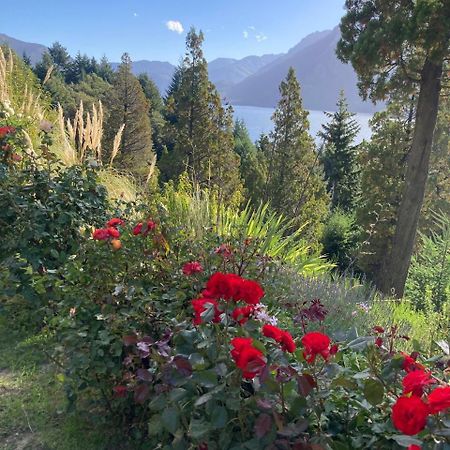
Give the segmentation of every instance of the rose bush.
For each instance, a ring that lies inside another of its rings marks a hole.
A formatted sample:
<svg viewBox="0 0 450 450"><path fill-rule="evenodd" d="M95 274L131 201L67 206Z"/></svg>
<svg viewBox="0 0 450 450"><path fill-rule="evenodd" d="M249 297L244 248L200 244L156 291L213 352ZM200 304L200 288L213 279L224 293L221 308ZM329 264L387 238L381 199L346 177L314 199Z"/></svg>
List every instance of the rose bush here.
<svg viewBox="0 0 450 450"><path fill-rule="evenodd" d="M325 449L377 448L388 449L407 447L437 448L448 440L448 373L444 362L436 358L427 360L417 353L403 354L395 349L406 338L395 329L376 328L371 336L360 337L350 342L335 342L321 325L328 312L318 300L304 307L296 318L280 314L277 322L269 295L273 288L270 263L262 273L256 257L242 269L229 258L246 259L231 247L219 246L194 254L191 246L187 256L178 235L168 235L166 225L155 212L140 222L125 214L106 222L84 244L78 255L64 267L58 289L63 293L51 325L61 346L53 357L63 366L69 396L73 401L84 391L90 399L107 408L111 417L152 448L260 449L264 448ZM98 239L99 231L113 227L118 233L105 232L105 238ZM122 248L116 250L112 244L119 238ZM140 233L133 232L141 222ZM238 267L237 273L226 270Z"/></svg>

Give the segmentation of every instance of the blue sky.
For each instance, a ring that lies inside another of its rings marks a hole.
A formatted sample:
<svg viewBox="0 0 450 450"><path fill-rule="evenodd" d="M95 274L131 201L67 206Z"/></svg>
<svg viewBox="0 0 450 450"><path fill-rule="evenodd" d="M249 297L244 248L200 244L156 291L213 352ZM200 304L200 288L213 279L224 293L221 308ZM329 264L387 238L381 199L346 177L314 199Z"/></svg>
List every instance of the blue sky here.
<svg viewBox="0 0 450 450"><path fill-rule="evenodd" d="M285 52L300 41L303 37L312 32L331 28L338 24L343 12L344 0L121 0L52 0L4 0L0 20L0 32L22 40L49 45L58 39L73 56L78 50L91 56L100 57L104 54L112 61L119 61L121 53L128 51L134 60L144 59L167 61L177 64L183 53L185 35L191 25L201 29L205 32L204 52L209 61L217 57L241 58L253 54L277 53Z"/></svg>

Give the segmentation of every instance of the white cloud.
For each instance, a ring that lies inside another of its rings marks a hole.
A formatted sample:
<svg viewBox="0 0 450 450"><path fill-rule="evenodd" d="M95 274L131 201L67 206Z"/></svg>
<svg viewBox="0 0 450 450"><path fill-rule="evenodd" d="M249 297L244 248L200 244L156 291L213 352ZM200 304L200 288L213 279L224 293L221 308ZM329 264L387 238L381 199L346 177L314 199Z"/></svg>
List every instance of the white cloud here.
<svg viewBox="0 0 450 450"><path fill-rule="evenodd" d="M261 42L266 40L268 39L266 35L264 33L261 32L257 34L256 33L255 37L257 41L257 42Z"/></svg>
<svg viewBox="0 0 450 450"><path fill-rule="evenodd" d="M243 32L243 36L246 40L248 38L249 34L247 30L244 30Z"/></svg>
<svg viewBox="0 0 450 450"><path fill-rule="evenodd" d="M179 34L183 33L184 29L181 23L181 22L174 20L170 20L166 22L166 27L171 31L175 32Z"/></svg>
<svg viewBox="0 0 450 450"><path fill-rule="evenodd" d="M133 14L134 17L137 17L138 15L135 11Z"/></svg>
<svg viewBox="0 0 450 450"><path fill-rule="evenodd" d="M247 28L251 30L254 31L257 29L253 26L250 26Z"/></svg>

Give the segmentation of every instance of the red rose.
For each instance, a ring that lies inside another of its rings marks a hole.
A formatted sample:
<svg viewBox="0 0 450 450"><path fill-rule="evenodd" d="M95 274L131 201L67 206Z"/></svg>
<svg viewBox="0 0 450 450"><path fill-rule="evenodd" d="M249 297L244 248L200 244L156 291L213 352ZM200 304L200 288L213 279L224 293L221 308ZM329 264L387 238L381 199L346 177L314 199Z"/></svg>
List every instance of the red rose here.
<svg viewBox="0 0 450 450"><path fill-rule="evenodd" d="M125 223L122 219L118 218L111 218L106 224L107 227L112 227L116 228L118 226L123 226Z"/></svg>
<svg viewBox="0 0 450 450"><path fill-rule="evenodd" d="M110 236L108 230L104 228L100 229L98 229L94 230L93 235L92 235L94 240L105 240L109 239Z"/></svg>
<svg viewBox="0 0 450 450"><path fill-rule="evenodd" d="M337 344L335 344L330 347L330 355L334 355L338 352L339 348Z"/></svg>
<svg viewBox="0 0 450 450"><path fill-rule="evenodd" d="M311 332L303 336L301 340L304 347L304 357L308 363L313 363L317 355L321 355L326 361L330 355L330 338L326 335L319 332Z"/></svg>
<svg viewBox="0 0 450 450"><path fill-rule="evenodd" d="M422 370L416 370L407 374L402 381L403 387L403 393L406 394L412 393L412 394L420 397L423 393L423 388L435 382L431 378L429 373Z"/></svg>
<svg viewBox="0 0 450 450"><path fill-rule="evenodd" d="M385 329L380 326L376 326L373 328L374 332L379 333L384 333Z"/></svg>
<svg viewBox="0 0 450 450"><path fill-rule="evenodd" d="M147 236L148 233L156 228L156 223L151 220L148 220L146 224L146 228L144 232L143 230L144 224L141 222L136 225L133 229L133 234L136 235L142 234L143 236Z"/></svg>
<svg viewBox="0 0 450 450"><path fill-rule="evenodd" d="M253 312L254 311L254 307L250 305L240 308L235 308L232 313L232 318L241 325L245 324L248 320L250 316Z"/></svg>
<svg viewBox="0 0 450 450"><path fill-rule="evenodd" d="M3 126L5 127L0 127L0 138L2 138L9 134L13 133L16 131L15 127L9 126Z"/></svg>
<svg viewBox="0 0 450 450"><path fill-rule="evenodd" d="M220 322L220 315L221 313L218 308L218 304L215 299L207 298L198 298L200 299L195 299L191 301L191 303L195 313L195 316L193 322L196 325L200 325L203 321L201 314L208 309L208 304L212 304L214 308L214 316L212 320L215 324L216 323Z"/></svg>
<svg viewBox="0 0 450 450"><path fill-rule="evenodd" d="M235 274L226 274L218 272L211 276L207 283L204 295L215 298L221 298L226 300L243 301L251 305L257 305L264 294L264 292L259 283L251 280L246 280Z"/></svg>
<svg viewBox="0 0 450 450"><path fill-rule="evenodd" d="M110 237L115 238L119 238L120 236L120 232L115 228L113 227L109 227L106 229Z"/></svg>
<svg viewBox="0 0 450 450"><path fill-rule="evenodd" d="M410 444L412 445L408 446L407 450L421 450L421 447L417 445L413 444Z"/></svg>
<svg viewBox="0 0 450 450"><path fill-rule="evenodd" d="M404 360L402 364L402 368L408 373L411 372L415 370L423 370L426 368L421 364L417 362L416 361L417 355L411 355L411 356L403 352L400 353L404 356Z"/></svg>
<svg viewBox="0 0 450 450"><path fill-rule="evenodd" d="M215 298L221 298L227 300L231 300L235 293L237 284L241 279L238 275L234 274L226 274L219 272L215 272L210 278L207 283L205 292L204 293L205 296L209 296Z"/></svg>
<svg viewBox="0 0 450 450"><path fill-rule="evenodd" d="M450 408L450 386L446 386L444 387L439 387L435 389L429 394L428 398L428 402L430 410L432 414L436 414L442 411L444 411Z"/></svg>
<svg viewBox="0 0 450 450"><path fill-rule="evenodd" d="M290 333L286 331L282 331L282 335L280 343L281 343L281 349L286 352L286 351L292 353L296 350L296 345Z"/></svg>
<svg viewBox="0 0 450 450"><path fill-rule="evenodd" d="M246 304L255 305L259 303L264 294L262 287L257 282L252 280L240 279L235 285L236 290L233 297L235 301L243 300Z"/></svg>
<svg viewBox="0 0 450 450"><path fill-rule="evenodd" d="M203 272L203 268L201 264L198 262L192 262L184 264L183 269L182 267L183 274L189 276L194 274Z"/></svg>
<svg viewBox="0 0 450 450"><path fill-rule="evenodd" d="M252 344L253 340L252 338L236 337L231 340L231 344L233 347L232 351L231 349L231 354L234 360L238 358L241 351L244 347L253 345Z"/></svg>
<svg viewBox="0 0 450 450"><path fill-rule="evenodd" d="M267 324L262 327L262 332L265 337L271 338L278 342L280 342L282 337L282 330L275 326L268 324Z"/></svg>
<svg viewBox="0 0 450 450"><path fill-rule="evenodd" d="M392 420L396 429L407 435L414 435L420 432L425 428L426 422L429 412L428 406L417 396L413 396L409 397L402 397L398 398L392 409Z"/></svg>
<svg viewBox="0 0 450 450"><path fill-rule="evenodd" d="M122 385L118 385L118 386L113 387L114 397L117 398L125 398L127 395L127 387Z"/></svg>
<svg viewBox="0 0 450 450"><path fill-rule="evenodd" d="M235 362L237 367L241 369L243 373L243 377L247 379L252 379L261 373L266 364L266 361L262 352L258 349L252 346L252 338L235 338L230 342L234 348L231 350L231 354Z"/></svg>
<svg viewBox="0 0 450 450"><path fill-rule="evenodd" d="M262 331L263 335L267 337L272 338L276 341L281 344L281 348L283 351L294 352L296 348L295 343L290 333L286 331L282 330L275 326L269 324L263 325Z"/></svg>

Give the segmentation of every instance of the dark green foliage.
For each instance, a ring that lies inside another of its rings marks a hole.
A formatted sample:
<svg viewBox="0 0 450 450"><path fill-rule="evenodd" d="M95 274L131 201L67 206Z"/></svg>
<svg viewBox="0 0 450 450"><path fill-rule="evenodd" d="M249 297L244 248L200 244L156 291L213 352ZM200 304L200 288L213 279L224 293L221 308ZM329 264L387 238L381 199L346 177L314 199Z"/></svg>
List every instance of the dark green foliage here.
<svg viewBox="0 0 450 450"><path fill-rule="evenodd" d="M241 178L244 183L246 197L256 206L262 201L267 174L267 165L265 159L265 155L251 140L247 129L243 121L237 120L234 127L234 149L240 158L240 170Z"/></svg>
<svg viewBox="0 0 450 450"><path fill-rule="evenodd" d="M150 105L149 111L152 130L153 148L158 158L161 158L164 148L164 128L165 124L164 115L164 104L156 84L149 78L147 74L140 74L138 77L139 82L146 97Z"/></svg>
<svg viewBox="0 0 450 450"><path fill-rule="evenodd" d="M436 232L432 232L429 236L421 233L420 248L417 254L413 258L409 272L405 290L405 295L413 304L416 308L421 309L431 308L439 312L448 313L450 310L450 218L442 214L435 214L434 217Z"/></svg>
<svg viewBox="0 0 450 450"><path fill-rule="evenodd" d="M270 135L270 143L266 147L267 168L268 172L267 181L265 188L265 200L270 201L273 209L289 218L295 218L297 225L306 225L307 234L313 241L327 212L329 199L326 193L325 184L322 178L322 170L313 140L309 133L308 112L303 108L299 84L293 69L291 67L286 79L280 85L281 98L272 118L275 126L274 130Z"/></svg>
<svg viewBox="0 0 450 450"><path fill-rule="evenodd" d="M131 61L128 54L124 54L118 70L114 77L112 92L107 102L108 113L108 119L106 123L105 146L106 152L112 152L114 138L121 126L125 125L122 135L119 152L114 162L121 168L128 170L140 178L144 178L148 172L153 155L152 147L151 126L149 114L149 103L137 78L131 73ZM106 153L106 162L109 162L110 153Z"/></svg>
<svg viewBox="0 0 450 450"><path fill-rule="evenodd" d="M59 42L55 42L52 46L48 48L48 52L51 58L56 70L64 75L68 71L71 60L70 56L66 48L62 46Z"/></svg>
<svg viewBox="0 0 450 450"><path fill-rule="evenodd" d="M49 301L44 294L46 287L44 278L40 280L38 275L57 268L66 262L70 256L78 250L80 240L86 226L98 224L104 217L107 204L105 189L97 183L97 176L93 168L73 166L64 170L53 166L50 173L44 161L25 160L20 171L16 167L0 163L0 220L3 236L0 245L0 271L7 275L6 285L1 286L10 294L17 293L30 300Z"/></svg>
<svg viewBox="0 0 450 450"><path fill-rule="evenodd" d="M323 153L321 158L324 168L325 178L327 182L327 189L331 196L331 205L333 209L338 207L345 211L350 212L354 211L359 195L359 177L358 154L358 147L354 144L354 140L361 128L353 118L355 114L350 113L347 108L346 99L342 90L337 105L337 111L334 113L324 112L330 120L329 124L322 125L323 130L318 134L323 140Z"/></svg>
<svg viewBox="0 0 450 450"><path fill-rule="evenodd" d="M406 156L411 144L411 132L412 124L410 123L411 107L407 102L401 101L389 103L386 111L375 114L371 121L372 133L371 141L362 143L360 153L361 181L361 199L357 212L357 220L363 231L361 237L362 241L361 252L358 264L361 269L376 280L381 270L383 256L389 251L396 224L396 218L401 198L401 194L404 181L405 163Z"/></svg>
<svg viewBox="0 0 450 450"><path fill-rule="evenodd" d="M356 253L358 241L358 229L354 215L336 208L330 215L325 222L322 234L321 242L323 246L323 252L327 255L330 260L334 262L341 271L349 270L353 269Z"/></svg>
<svg viewBox="0 0 450 450"><path fill-rule="evenodd" d="M216 191L220 200L238 200L240 196L241 184L239 177L239 157L233 150L232 109L222 107L220 96L213 84L208 80L207 63L202 52L203 34L191 29L186 38L186 53L182 63L176 71L166 99L166 118L167 122L166 141L167 152L162 156L160 167L165 180L176 179L186 171L192 183Z"/></svg>

